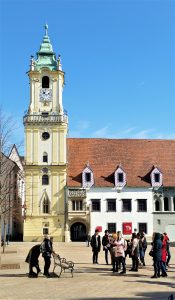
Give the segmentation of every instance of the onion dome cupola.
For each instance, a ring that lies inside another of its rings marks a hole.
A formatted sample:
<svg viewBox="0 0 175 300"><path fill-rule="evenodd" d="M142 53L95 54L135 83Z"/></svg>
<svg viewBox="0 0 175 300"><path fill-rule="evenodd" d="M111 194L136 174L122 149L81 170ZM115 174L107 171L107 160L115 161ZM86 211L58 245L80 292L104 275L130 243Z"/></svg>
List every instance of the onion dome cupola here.
<svg viewBox="0 0 175 300"><path fill-rule="evenodd" d="M48 26L46 23L45 28L45 34L43 38L42 42L40 46L40 49L37 53L37 57L36 61L35 61L32 56L31 63L31 70L35 71L39 71L42 68L48 68L52 71L60 69L59 68L59 64L57 60L51 44L50 41L48 34Z"/></svg>

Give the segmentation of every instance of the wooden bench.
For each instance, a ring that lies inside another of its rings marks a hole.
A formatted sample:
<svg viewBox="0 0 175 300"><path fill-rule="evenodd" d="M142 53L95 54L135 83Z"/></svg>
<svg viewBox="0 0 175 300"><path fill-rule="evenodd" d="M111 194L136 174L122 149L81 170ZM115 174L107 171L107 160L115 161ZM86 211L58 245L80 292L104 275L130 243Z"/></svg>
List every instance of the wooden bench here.
<svg viewBox="0 0 175 300"><path fill-rule="evenodd" d="M64 270L65 273L65 270L70 270L72 276L73 278L74 264L72 261L68 261L64 258L61 258L58 254L54 253L52 254L54 261L54 266L53 271L54 273L55 269L57 266L60 267L60 272L58 276L59 278Z"/></svg>

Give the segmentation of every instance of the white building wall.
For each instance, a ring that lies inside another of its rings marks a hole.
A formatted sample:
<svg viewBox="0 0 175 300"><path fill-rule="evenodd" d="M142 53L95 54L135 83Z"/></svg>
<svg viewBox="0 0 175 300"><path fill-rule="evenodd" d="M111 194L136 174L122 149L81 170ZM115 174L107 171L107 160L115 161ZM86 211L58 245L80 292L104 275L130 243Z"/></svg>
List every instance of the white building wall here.
<svg viewBox="0 0 175 300"><path fill-rule="evenodd" d="M97 226L102 226L102 235L107 226L108 223L116 223L116 231L121 230L122 232L122 227L123 223L128 222L132 222L132 232L136 228L138 231L138 223L147 223L147 235L151 237L153 230L153 222L152 205L153 201L152 196L152 191L147 188L131 188L125 187L119 192L114 188L92 188L87 191L87 202L90 206L91 222L90 234L93 235L94 231ZM137 212L137 199L147 199L147 212ZM91 199L101 199L101 212L95 212L91 211ZM122 199L132 199L131 202L132 208L131 212L122 212ZM116 199L116 212L107 212L107 199Z"/></svg>

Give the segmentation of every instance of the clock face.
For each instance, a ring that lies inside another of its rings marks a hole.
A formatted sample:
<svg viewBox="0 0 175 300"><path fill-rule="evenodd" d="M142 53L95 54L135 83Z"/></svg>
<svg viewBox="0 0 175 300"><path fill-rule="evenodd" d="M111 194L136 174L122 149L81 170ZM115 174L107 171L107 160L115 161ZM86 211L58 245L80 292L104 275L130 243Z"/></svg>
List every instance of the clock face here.
<svg viewBox="0 0 175 300"><path fill-rule="evenodd" d="M40 89L40 95L39 93L40 101L51 101L52 97L52 89L48 88L44 88Z"/></svg>

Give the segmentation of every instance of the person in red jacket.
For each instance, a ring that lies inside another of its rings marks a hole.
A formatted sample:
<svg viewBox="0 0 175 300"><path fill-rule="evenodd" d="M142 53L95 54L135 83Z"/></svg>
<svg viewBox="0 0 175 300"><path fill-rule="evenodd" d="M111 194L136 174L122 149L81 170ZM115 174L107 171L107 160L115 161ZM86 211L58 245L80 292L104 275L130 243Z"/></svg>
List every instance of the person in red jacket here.
<svg viewBox="0 0 175 300"><path fill-rule="evenodd" d="M168 268L171 257L170 248L170 240L166 232L163 233L163 234L165 238L167 244L166 248L167 246L167 251L168 257L167 258L166 265Z"/></svg>
<svg viewBox="0 0 175 300"><path fill-rule="evenodd" d="M166 239L164 235L165 234L162 234L161 239L162 243L162 247L161 251L162 253L161 268L162 273L161 276L163 277L167 277L166 268L167 252L167 244Z"/></svg>

